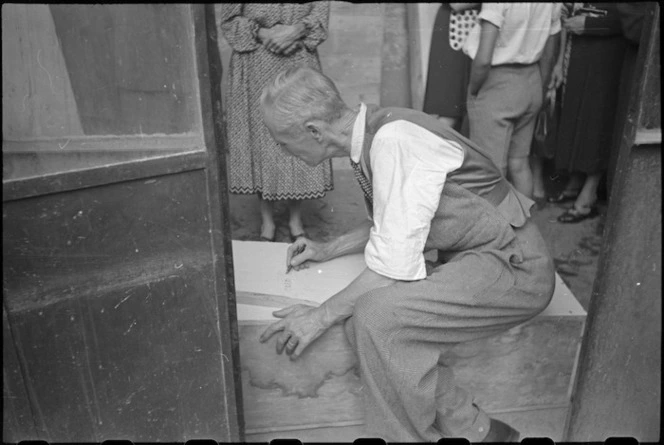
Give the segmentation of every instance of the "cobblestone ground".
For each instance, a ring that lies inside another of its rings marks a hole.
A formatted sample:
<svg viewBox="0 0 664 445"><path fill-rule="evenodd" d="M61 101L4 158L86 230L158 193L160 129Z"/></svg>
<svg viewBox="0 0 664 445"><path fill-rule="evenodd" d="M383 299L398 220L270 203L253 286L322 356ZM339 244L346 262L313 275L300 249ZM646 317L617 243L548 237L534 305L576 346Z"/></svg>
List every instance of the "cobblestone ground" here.
<svg viewBox="0 0 664 445"><path fill-rule="evenodd" d="M547 241L558 272L582 306L587 310L591 295L601 249L602 233L607 207L605 202L600 202L598 217L575 224L561 224L556 221L557 216L563 212L566 206L548 205L544 208L533 212L533 218ZM361 190L355 181L352 171L341 160L334 160L334 179L335 189L322 199L306 201L303 205L303 218L306 229L313 239L325 239L339 235L354 227L366 217ZM253 195L230 195L230 213L232 238L236 240L259 240L260 218L257 198ZM278 203L275 209L275 217L278 227L276 242L289 242L287 209L284 203ZM547 188L551 193L561 189L564 183L561 178L551 175L547 175Z"/></svg>

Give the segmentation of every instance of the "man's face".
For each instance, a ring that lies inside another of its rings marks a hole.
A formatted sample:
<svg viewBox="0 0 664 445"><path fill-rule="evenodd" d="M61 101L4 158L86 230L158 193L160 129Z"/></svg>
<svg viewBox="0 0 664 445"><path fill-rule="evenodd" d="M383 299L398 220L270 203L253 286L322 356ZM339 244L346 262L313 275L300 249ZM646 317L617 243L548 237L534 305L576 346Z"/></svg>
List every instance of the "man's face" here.
<svg viewBox="0 0 664 445"><path fill-rule="evenodd" d="M309 166L315 166L326 160L325 151L319 142L313 137L311 132L307 131L296 131L292 133L279 131L275 129L266 120L266 125L270 133L279 146L285 153L296 157L302 160Z"/></svg>

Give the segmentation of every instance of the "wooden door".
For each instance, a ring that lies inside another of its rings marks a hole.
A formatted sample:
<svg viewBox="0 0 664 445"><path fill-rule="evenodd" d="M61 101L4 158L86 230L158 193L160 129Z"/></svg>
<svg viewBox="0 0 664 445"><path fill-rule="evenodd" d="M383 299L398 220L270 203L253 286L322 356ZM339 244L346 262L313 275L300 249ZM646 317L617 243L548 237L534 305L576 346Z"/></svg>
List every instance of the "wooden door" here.
<svg viewBox="0 0 664 445"><path fill-rule="evenodd" d="M646 15L633 78L634 82L620 147L604 233L598 273L594 285L579 364L577 380L565 440L574 442L603 441L610 437L621 436L631 437L641 442L658 442L661 438L661 416L662 254L661 206L662 202L660 47L660 12L658 3L650 3Z"/></svg>
<svg viewBox="0 0 664 445"><path fill-rule="evenodd" d="M194 439L242 441L242 413L228 205L220 119L220 84L221 74L212 6L197 5L3 5L3 442L40 439L52 442L99 442L111 439L178 442Z"/></svg>

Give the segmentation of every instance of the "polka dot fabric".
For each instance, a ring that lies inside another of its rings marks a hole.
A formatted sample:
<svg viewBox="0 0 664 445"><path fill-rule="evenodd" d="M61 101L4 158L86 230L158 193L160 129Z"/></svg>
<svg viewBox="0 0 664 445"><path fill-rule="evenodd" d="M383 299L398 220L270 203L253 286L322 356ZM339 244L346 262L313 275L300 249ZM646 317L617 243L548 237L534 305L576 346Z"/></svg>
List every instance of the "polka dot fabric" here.
<svg viewBox="0 0 664 445"><path fill-rule="evenodd" d="M458 51L462 48L469 33L477 21L478 10L465 10L467 11L457 12L452 11L450 16L449 33L449 45L453 50Z"/></svg>

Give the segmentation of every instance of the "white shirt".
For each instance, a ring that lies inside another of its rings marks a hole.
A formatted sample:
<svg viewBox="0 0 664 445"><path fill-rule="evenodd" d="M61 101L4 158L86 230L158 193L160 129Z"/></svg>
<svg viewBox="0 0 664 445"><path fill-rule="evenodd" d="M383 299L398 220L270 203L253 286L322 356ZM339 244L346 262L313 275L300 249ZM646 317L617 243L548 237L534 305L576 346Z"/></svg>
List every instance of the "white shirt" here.
<svg viewBox="0 0 664 445"><path fill-rule="evenodd" d="M561 29L561 3L482 3L481 11L478 17L478 22L471 31L464 45L463 51L474 60L478 50L481 31L481 21L486 20L499 28L499 32L491 62L492 66L506 64L531 64L539 61L543 52L544 47L549 36L559 33Z"/></svg>
<svg viewBox="0 0 664 445"><path fill-rule="evenodd" d="M448 173L460 167L465 153L458 143L446 140L419 126L404 120L397 120L382 126L375 135L370 150L373 196L373 225L365 252L365 260L368 268L380 274L398 280L412 281L426 278L424 248L434 214L438 207L441 193ZM362 103L353 128L351 140L351 159L355 162L361 162L366 120L366 106Z"/></svg>

